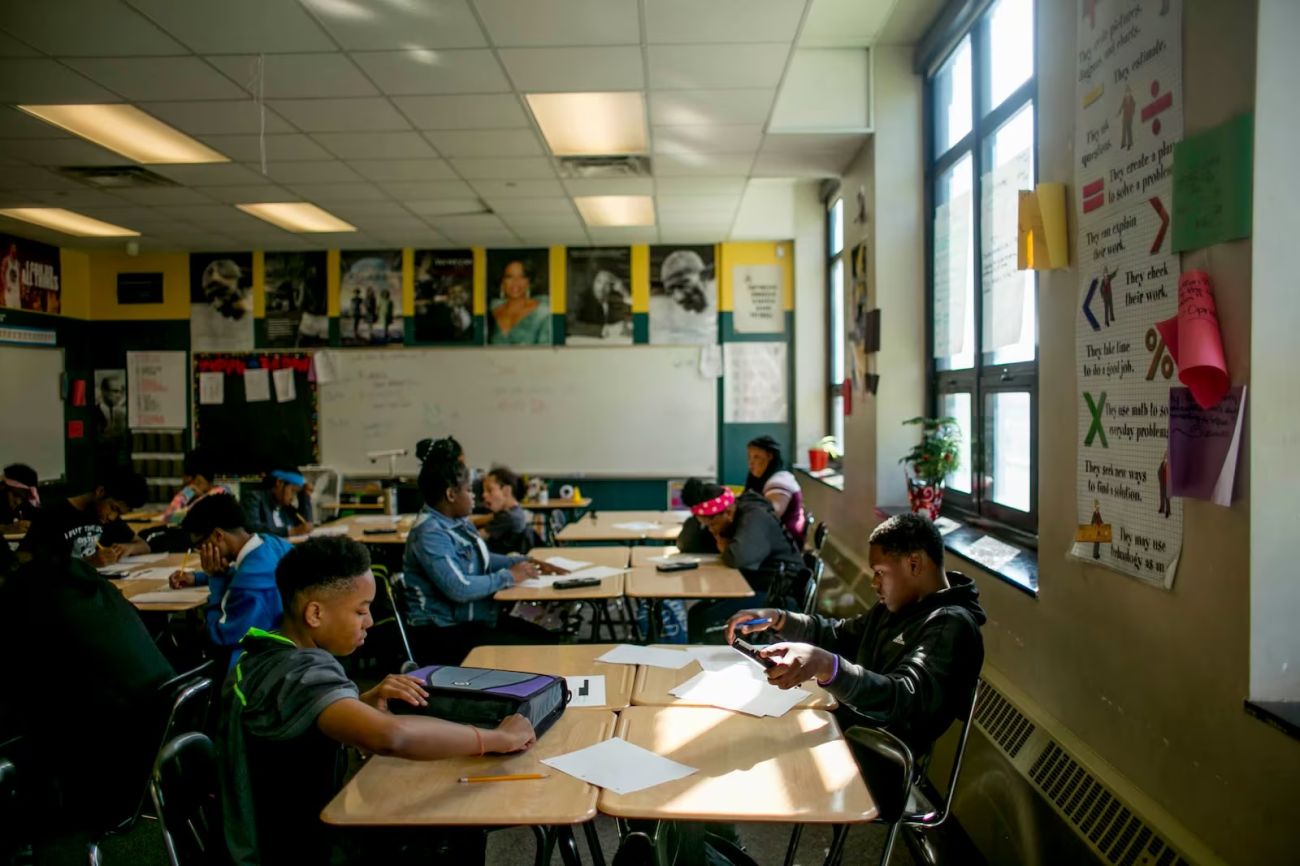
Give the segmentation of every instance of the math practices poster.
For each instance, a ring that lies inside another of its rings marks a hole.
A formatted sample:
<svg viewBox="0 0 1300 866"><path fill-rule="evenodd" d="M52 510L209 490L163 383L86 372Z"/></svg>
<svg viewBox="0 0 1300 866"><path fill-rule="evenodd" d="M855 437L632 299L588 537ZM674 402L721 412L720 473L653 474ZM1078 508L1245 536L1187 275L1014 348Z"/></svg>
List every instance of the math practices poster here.
<svg viewBox="0 0 1300 866"><path fill-rule="evenodd" d="M1079 289L1075 313L1078 402L1077 487L1078 525L1072 555L1164 588L1172 586L1182 542L1182 501L1169 496L1169 393L1176 367L1155 325L1177 314L1179 259L1172 249L1171 224L1174 145L1183 137L1181 0L1078 0L1075 125L1075 188Z"/></svg>

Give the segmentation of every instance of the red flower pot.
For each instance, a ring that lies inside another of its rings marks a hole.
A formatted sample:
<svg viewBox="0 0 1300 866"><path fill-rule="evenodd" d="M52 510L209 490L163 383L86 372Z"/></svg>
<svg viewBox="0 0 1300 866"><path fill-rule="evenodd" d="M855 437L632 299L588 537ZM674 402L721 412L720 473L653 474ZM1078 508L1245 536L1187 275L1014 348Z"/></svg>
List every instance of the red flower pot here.
<svg viewBox="0 0 1300 866"><path fill-rule="evenodd" d="M943 482L935 484L926 483L911 477L907 477L909 502L912 512L924 514L932 521L937 520L941 511L944 488Z"/></svg>

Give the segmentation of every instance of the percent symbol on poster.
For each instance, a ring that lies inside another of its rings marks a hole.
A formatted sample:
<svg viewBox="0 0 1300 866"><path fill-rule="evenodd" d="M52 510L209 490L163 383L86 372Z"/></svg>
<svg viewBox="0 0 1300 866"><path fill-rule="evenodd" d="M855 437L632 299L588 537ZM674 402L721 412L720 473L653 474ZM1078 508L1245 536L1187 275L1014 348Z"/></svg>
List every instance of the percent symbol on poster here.
<svg viewBox="0 0 1300 866"><path fill-rule="evenodd" d="M1163 339L1155 328L1150 328L1147 332L1145 338L1145 345L1147 350L1152 353L1152 359L1147 371L1145 379L1149 381L1154 379L1158 368L1165 379L1169 379L1173 376L1175 365Z"/></svg>

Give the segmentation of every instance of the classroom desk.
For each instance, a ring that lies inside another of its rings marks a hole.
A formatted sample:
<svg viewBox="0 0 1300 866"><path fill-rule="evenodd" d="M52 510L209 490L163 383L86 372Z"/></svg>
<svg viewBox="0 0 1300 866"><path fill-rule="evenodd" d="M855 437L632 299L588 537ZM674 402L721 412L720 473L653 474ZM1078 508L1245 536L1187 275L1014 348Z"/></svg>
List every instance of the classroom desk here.
<svg viewBox="0 0 1300 866"><path fill-rule="evenodd" d="M645 541L674 541L681 530L681 524L688 515L686 512L654 511L602 511L586 513L577 521L564 527L557 535L557 541L563 543L603 541L637 543ZM616 526L617 523L656 523L653 529L629 529Z"/></svg>
<svg viewBox="0 0 1300 866"><path fill-rule="evenodd" d="M625 594L630 598L661 599L715 599L752 597L755 593L739 570L714 563L701 563L697 569L663 573L656 570L654 565L634 565L626 577Z"/></svg>
<svg viewBox="0 0 1300 866"><path fill-rule="evenodd" d="M822 710L795 709L780 718L756 718L715 708L634 706L620 712L616 736L698 770L694 775L626 795L601 790L599 811L620 818L733 822L861 823L873 820L879 813L833 716Z"/></svg>
<svg viewBox="0 0 1300 866"><path fill-rule="evenodd" d="M589 497L579 499L564 499L550 498L547 502L543 503L532 500L521 501L520 505L526 510L534 511L555 510L576 510L589 508L594 500Z"/></svg>
<svg viewBox="0 0 1300 866"><path fill-rule="evenodd" d="M109 582L118 588L128 600L141 593L168 590L168 581L164 579L115 579L110 576ZM198 554L168 554L163 560L140 564L137 569L168 568L179 570L183 565L187 565L189 570L197 570L200 564ZM157 612L184 612L201 608L206 604L206 600L197 602L153 603L134 604L140 611Z"/></svg>
<svg viewBox="0 0 1300 866"><path fill-rule="evenodd" d="M354 515L338 519L321 525L318 529L346 527L348 537L365 544L396 545L404 545L408 534L416 518L414 513L394 516L383 516L386 523L377 523L372 519L358 519L372 517L367 515ZM291 536L290 542L299 542L305 540L310 536ZM387 529L390 531L367 534L365 530Z"/></svg>
<svg viewBox="0 0 1300 866"><path fill-rule="evenodd" d="M709 704L692 703L670 694L670 690L699 674L703 669L697 662L678 670L672 670L647 666L638 666L631 701L634 706L713 706ZM810 696L798 704L797 708L834 710L839 703L812 679L799 686L809 692ZM664 649L682 650L681 645L662 645Z"/></svg>
<svg viewBox="0 0 1300 866"><path fill-rule="evenodd" d="M624 594L624 573L602 579L598 586L565 590L557 590L552 587L525 587L515 586L500 590L493 597L499 601L562 601L616 599ZM535 548L528 553L531 558L544 560L554 555L607 567L627 568L629 548L618 546L574 549L568 548Z"/></svg>
<svg viewBox="0 0 1300 866"><path fill-rule="evenodd" d="M613 648L616 644L579 644L574 645L516 646L480 646L471 651L462 664L469 667L479 667L563 676L578 676L601 675L605 676L605 691L606 703L600 707L573 709L565 712L591 712L601 710L622 710L630 705L638 666L600 663L595 659Z"/></svg>

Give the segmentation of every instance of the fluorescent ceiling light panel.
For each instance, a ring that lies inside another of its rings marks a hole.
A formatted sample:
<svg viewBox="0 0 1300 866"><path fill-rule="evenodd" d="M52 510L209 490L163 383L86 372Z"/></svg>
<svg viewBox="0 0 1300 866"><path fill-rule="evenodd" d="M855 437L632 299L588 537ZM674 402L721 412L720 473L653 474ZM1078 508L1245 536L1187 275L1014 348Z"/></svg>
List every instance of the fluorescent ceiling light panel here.
<svg viewBox="0 0 1300 866"><path fill-rule="evenodd" d="M588 226L596 227L653 226L655 222L654 204L650 196L589 196L587 197L575 197L574 201Z"/></svg>
<svg viewBox="0 0 1300 866"><path fill-rule="evenodd" d="M640 92L595 92L583 93L526 94L526 99L553 154L557 156L611 155L643 154L647 152L647 134L644 99Z"/></svg>
<svg viewBox="0 0 1300 866"><path fill-rule="evenodd" d="M125 104L86 104L82 105L18 105L20 110L142 164L201 164L230 162L227 157L131 105Z"/></svg>
<svg viewBox="0 0 1300 866"><path fill-rule="evenodd" d="M68 210L57 208L14 208L0 210L0 215L42 226L70 235L82 237L127 237L140 236L139 232L105 222Z"/></svg>
<svg viewBox="0 0 1300 866"><path fill-rule="evenodd" d="M349 232L357 231L356 227L342 220L319 207L310 203L291 202L287 203L270 203L236 204L237 209L294 233Z"/></svg>

